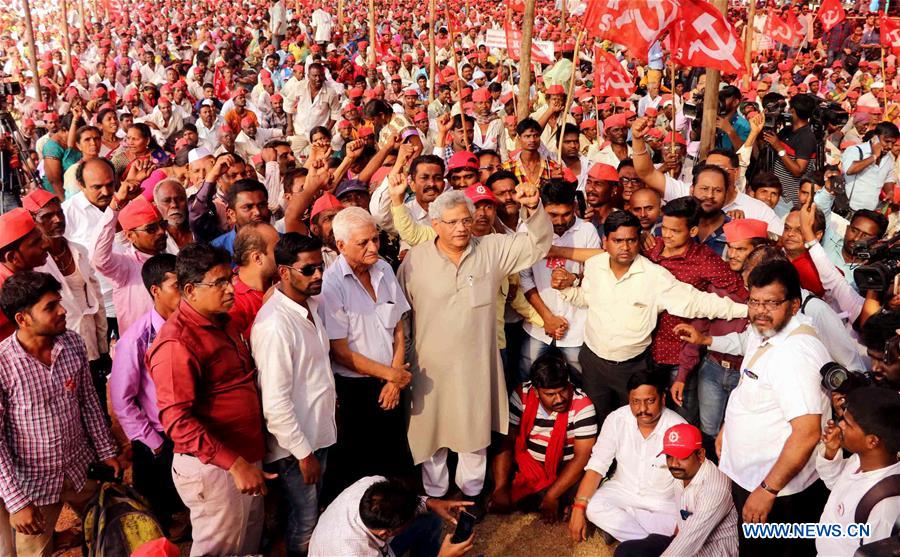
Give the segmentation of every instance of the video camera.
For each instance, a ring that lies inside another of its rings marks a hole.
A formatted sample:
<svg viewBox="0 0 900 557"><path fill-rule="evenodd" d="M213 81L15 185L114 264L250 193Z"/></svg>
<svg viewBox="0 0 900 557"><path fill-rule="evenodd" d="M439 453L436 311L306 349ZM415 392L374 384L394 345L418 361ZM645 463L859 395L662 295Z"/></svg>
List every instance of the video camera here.
<svg viewBox="0 0 900 557"><path fill-rule="evenodd" d="M849 370L845 367L835 362L830 362L820 367L820 373L822 377L821 386L829 393L837 393L845 395L859 387L876 385L873 375L867 371Z"/></svg>
<svg viewBox="0 0 900 557"><path fill-rule="evenodd" d="M854 280L861 291L875 290L883 293L887 291L894 282L900 270L900 232L889 238L856 243L850 250L854 257L864 260L865 264L858 267L854 270Z"/></svg>
<svg viewBox="0 0 900 557"><path fill-rule="evenodd" d="M11 96L16 96L22 94L22 86L20 82L12 80L4 79L0 79L0 96L4 97Z"/></svg>

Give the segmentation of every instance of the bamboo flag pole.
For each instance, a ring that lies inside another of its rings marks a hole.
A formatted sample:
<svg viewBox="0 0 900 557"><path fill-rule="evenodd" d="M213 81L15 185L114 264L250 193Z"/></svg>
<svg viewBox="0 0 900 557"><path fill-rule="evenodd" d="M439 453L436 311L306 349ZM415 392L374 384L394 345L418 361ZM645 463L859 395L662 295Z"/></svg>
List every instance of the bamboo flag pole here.
<svg viewBox="0 0 900 557"><path fill-rule="evenodd" d="M87 36L87 25L85 16L84 5L84 0L78 0L78 7L81 24L80 32L79 36L81 41L85 41Z"/></svg>
<svg viewBox="0 0 900 557"><path fill-rule="evenodd" d="M512 71L506 63L508 59L508 49L501 49L502 58L501 58L500 63L501 67L506 73L505 79L509 81L511 91L515 86L512 75ZM504 34L513 27L512 13L511 8L510 1L507 0L506 7L506 24L504 27ZM518 118L518 109L517 94L512 95L513 108ZM508 46L508 41L506 41L506 45Z"/></svg>
<svg viewBox="0 0 900 557"><path fill-rule="evenodd" d="M35 43L35 37L32 23L30 3L29 0L23 0L23 4L25 15L25 20L28 50L28 55L31 63L33 75L34 85L37 100L39 103L43 101L41 89L39 81L40 81Z"/></svg>
<svg viewBox="0 0 900 557"><path fill-rule="evenodd" d="M744 43L744 57L745 65L748 69L752 67L752 47L754 28L754 24L757 6L757 0L750 0L750 4L747 25L745 30ZM743 83L744 87L749 90L751 77L751 72L749 71L744 74Z"/></svg>
<svg viewBox="0 0 900 557"><path fill-rule="evenodd" d="M676 127L677 106L675 102L675 96L676 66L673 60L671 71L671 81L670 85L672 97L672 101L673 115L671 121L671 127L672 139L670 149L673 154L675 151L675 136L677 132Z"/></svg>
<svg viewBox="0 0 900 557"><path fill-rule="evenodd" d="M71 48L69 32L68 17L68 0L61 0L62 32L62 37L63 47L66 51L68 72L67 73L70 77L74 77L73 57Z"/></svg>
<svg viewBox="0 0 900 557"><path fill-rule="evenodd" d="M456 52L456 36L454 32L454 25L451 24L449 9L446 9L446 15L450 37L450 41L454 71L458 74L456 79L457 99L460 109L460 113L463 130L463 138L466 151L470 150L468 139L468 133L466 129L466 122L462 94L462 81L459 69L458 58Z"/></svg>
<svg viewBox="0 0 900 557"><path fill-rule="evenodd" d="M573 60L572 73L569 81L567 95L563 111L561 117L562 118L557 127L559 135L557 153L560 164L562 164L562 150L565 126L567 121L574 90L574 85L578 68L577 62L582 39L584 34L583 28L576 37Z"/></svg>
<svg viewBox="0 0 900 557"><path fill-rule="evenodd" d="M368 57L368 65L374 67L376 63L376 34L375 9L374 0L369 0L368 4L369 18L369 47L370 49Z"/></svg>
<svg viewBox="0 0 900 557"><path fill-rule="evenodd" d="M530 91L532 79L531 60L531 53L535 11L535 0L525 0L525 9L522 28L522 43L520 50L519 72L520 76L518 98L517 116L520 121L529 115L530 97Z"/></svg>
<svg viewBox="0 0 900 557"><path fill-rule="evenodd" d="M707 78L705 88L700 147L700 160L705 159L706 155L714 146L716 134L716 128L718 109L718 97L720 78L720 71L715 69L707 69ZM713 0L712 3L721 13L725 13L727 6L727 0Z"/></svg>
<svg viewBox="0 0 900 557"><path fill-rule="evenodd" d="M888 107L887 96L887 83L885 70L884 53L884 47L882 43L881 50L881 79L884 85L882 88L883 100L883 114L882 118L886 120ZM890 0L886 0L884 15L887 16Z"/></svg>
<svg viewBox="0 0 900 557"><path fill-rule="evenodd" d="M429 105L435 100L436 84L436 65L435 32L436 4L435 0L430 0L429 13L429 29L428 33L429 47Z"/></svg>
<svg viewBox="0 0 900 557"><path fill-rule="evenodd" d="M338 26L340 30L342 37L345 33L344 24L344 0L338 0L338 5L337 9L338 13Z"/></svg>

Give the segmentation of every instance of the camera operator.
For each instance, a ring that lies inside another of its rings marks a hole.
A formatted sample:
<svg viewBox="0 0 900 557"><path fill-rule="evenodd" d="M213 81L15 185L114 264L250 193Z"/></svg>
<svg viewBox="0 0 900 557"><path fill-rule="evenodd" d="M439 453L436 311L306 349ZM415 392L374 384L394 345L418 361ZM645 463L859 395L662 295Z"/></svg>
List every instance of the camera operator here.
<svg viewBox="0 0 900 557"><path fill-rule="evenodd" d="M867 349L867 353L871 361L872 378L877 385L900 391L900 336L896 333L900 325L900 313L893 311L882 311L871 317L866 323L862 330L862 339Z"/></svg>
<svg viewBox="0 0 900 557"><path fill-rule="evenodd" d="M888 497L875 502L869 513L858 520L856 514L862 499L884 478L900 473L900 464L897 460L897 453L900 448L900 433L895 426L900 420L900 395L895 391L872 386L856 388L847 394L844 414L837 424L829 419L822 436L823 445L816 451L815 468L822 480L831 491L819 521L823 524L841 524L845 526L857 522L867 523L871 528L870 535L864 539L845 537L821 537L816 540L816 548L819 555L853 555L862 543L872 542L889 537L900 512L900 498ZM842 449L852 454L845 459Z"/></svg>
<svg viewBox="0 0 900 557"><path fill-rule="evenodd" d="M890 122L881 122L864 137L864 143L847 148L843 153L841 158L846 180L846 192L851 209L856 210L865 209L874 210L879 202L879 197L883 192L887 195L893 193L893 187L896 182L895 167L895 159L891 151L900 134L896 125Z"/></svg>
<svg viewBox="0 0 900 557"><path fill-rule="evenodd" d="M814 170L816 163L817 141L810 124L810 119L817 106L816 98L806 94L799 94L791 98L789 103L790 109L791 125L783 127L778 133L771 129L764 130L763 139L772 149L776 155L772 170L781 181L783 188L783 194L789 203L794 204L798 202L797 193L801 177L809 170Z"/></svg>
<svg viewBox="0 0 900 557"><path fill-rule="evenodd" d="M719 93L717 124L717 131L716 144L717 148L735 151L744 143L750 132L750 125L748 121L739 111L742 95L738 87L730 85L723 88Z"/></svg>

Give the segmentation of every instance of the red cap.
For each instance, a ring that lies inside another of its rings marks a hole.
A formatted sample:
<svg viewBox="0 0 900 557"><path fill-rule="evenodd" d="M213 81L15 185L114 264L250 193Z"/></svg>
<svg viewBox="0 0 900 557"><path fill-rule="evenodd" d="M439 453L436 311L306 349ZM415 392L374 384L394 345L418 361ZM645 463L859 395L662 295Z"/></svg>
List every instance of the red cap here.
<svg viewBox="0 0 900 557"><path fill-rule="evenodd" d="M737 242L754 238L767 238L767 224L763 221L756 219L744 218L742 219L736 219L724 224L723 229L728 243Z"/></svg>
<svg viewBox="0 0 900 557"><path fill-rule="evenodd" d="M589 169L588 177L593 179L614 182L619 182L619 177L616 168L610 165L603 163L596 163Z"/></svg>
<svg viewBox="0 0 900 557"><path fill-rule="evenodd" d="M694 452L702 447L702 437L699 429L691 424L678 424L669 428L664 434L663 447L662 451L656 456L666 455L681 459L687 458Z"/></svg>
<svg viewBox="0 0 900 557"><path fill-rule="evenodd" d="M606 118L604 121L604 128L607 130L617 127L625 127L627 124L627 119L626 114L615 114Z"/></svg>
<svg viewBox="0 0 900 557"><path fill-rule="evenodd" d="M357 130L357 134L359 138L369 137L374 135L374 129L370 126L362 126Z"/></svg>
<svg viewBox="0 0 900 557"><path fill-rule="evenodd" d="M36 213L54 199L58 200L57 196L44 189L36 189L21 199L23 207L31 213Z"/></svg>
<svg viewBox="0 0 900 557"><path fill-rule="evenodd" d="M3 248L24 237L35 229L35 223L29 211L23 208L16 208L1 215L0 216L0 248Z"/></svg>
<svg viewBox="0 0 900 557"><path fill-rule="evenodd" d="M162 218L156 207L152 204L144 197L140 196L132 200L118 215L118 220L123 230L128 231L148 224L160 222Z"/></svg>
<svg viewBox="0 0 900 557"><path fill-rule="evenodd" d="M645 116L652 117L654 117L658 115L658 111L656 108L652 107L648 107L645 111Z"/></svg>
<svg viewBox="0 0 900 557"><path fill-rule="evenodd" d="M465 189L465 195L474 203L476 203L487 200L497 204L498 200L491 190L480 183L473 184Z"/></svg>
<svg viewBox="0 0 900 557"><path fill-rule="evenodd" d="M331 209L343 209L343 205L331 192L325 192L315 202L312 207L310 218L315 218L315 216L324 211Z"/></svg>
<svg viewBox="0 0 900 557"><path fill-rule="evenodd" d="M665 136L663 144L669 144L673 142L679 145L687 146L687 143L681 133L675 132L674 137L670 130Z"/></svg>
<svg viewBox="0 0 900 557"><path fill-rule="evenodd" d="M479 170L478 159L474 154L468 151L459 151L452 155L448 161L446 173L449 174L457 169L468 168L474 170Z"/></svg>
<svg viewBox="0 0 900 557"><path fill-rule="evenodd" d="M596 128L597 124L597 120L595 119L586 119L581 122L580 127L581 130Z"/></svg>
<svg viewBox="0 0 900 557"><path fill-rule="evenodd" d="M557 84L551 86L546 89L546 95L566 95L565 90L561 84Z"/></svg>
<svg viewBox="0 0 900 557"><path fill-rule="evenodd" d="M419 112L414 115L413 121L414 119L414 122L426 121L428 120L428 116L426 112Z"/></svg>
<svg viewBox="0 0 900 557"><path fill-rule="evenodd" d="M491 97L489 90L486 88L478 88L473 94L471 99L475 102L479 102L490 101Z"/></svg>
<svg viewBox="0 0 900 557"><path fill-rule="evenodd" d="M412 89L408 89L404 91L404 96L412 97L416 97L418 96L418 92L416 90Z"/></svg>

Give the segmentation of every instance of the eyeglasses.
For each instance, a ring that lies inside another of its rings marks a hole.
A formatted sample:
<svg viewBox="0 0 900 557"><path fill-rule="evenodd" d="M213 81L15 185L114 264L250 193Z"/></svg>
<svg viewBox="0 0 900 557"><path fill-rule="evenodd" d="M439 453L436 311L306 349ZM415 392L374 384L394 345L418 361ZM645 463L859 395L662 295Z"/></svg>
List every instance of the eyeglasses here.
<svg viewBox="0 0 900 557"><path fill-rule="evenodd" d="M627 183L630 184L638 184L642 183L642 180L638 178L634 178L620 177L620 182L623 184Z"/></svg>
<svg viewBox="0 0 900 557"><path fill-rule="evenodd" d="M134 230L150 234L154 234L165 228L165 221L159 221L157 222L148 224L142 227L135 228Z"/></svg>
<svg viewBox="0 0 900 557"><path fill-rule="evenodd" d="M287 265L282 265L291 271L295 271L306 277L313 276L316 271L324 272L324 263L316 265L314 264L308 264L298 269Z"/></svg>
<svg viewBox="0 0 900 557"><path fill-rule="evenodd" d="M213 288L217 289L222 290L232 285L232 281L231 277L225 277L212 282L198 282L192 283L196 286L199 286Z"/></svg>
<svg viewBox="0 0 900 557"><path fill-rule="evenodd" d="M451 221L446 221L442 219L439 219L442 223L452 228L456 228L458 225L462 224L466 228L470 227L473 223L474 219L470 217L466 217L468 218L459 219Z"/></svg>
<svg viewBox="0 0 900 557"><path fill-rule="evenodd" d="M769 311L774 311L787 300L785 299L779 301L773 300L756 300L751 298L747 301L747 305L752 308L763 308Z"/></svg>

